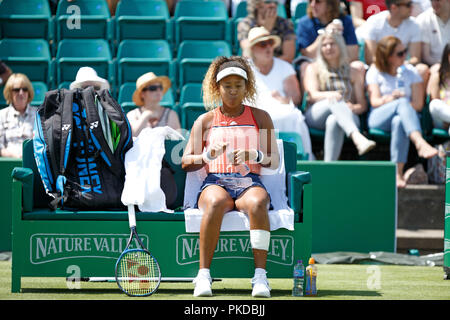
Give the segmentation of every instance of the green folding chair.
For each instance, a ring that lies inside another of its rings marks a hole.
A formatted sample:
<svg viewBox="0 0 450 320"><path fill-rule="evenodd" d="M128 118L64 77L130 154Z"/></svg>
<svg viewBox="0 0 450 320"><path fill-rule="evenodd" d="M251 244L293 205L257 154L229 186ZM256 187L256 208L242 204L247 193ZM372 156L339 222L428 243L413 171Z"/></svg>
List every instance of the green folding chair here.
<svg viewBox="0 0 450 320"><path fill-rule="evenodd" d="M118 84L120 85L127 82L134 82L143 74L147 72L152 72L159 76L165 75L169 77L173 84L176 82L174 64L172 57L172 53L169 44L166 40L123 40L118 47L117 58Z"/></svg>
<svg viewBox="0 0 450 320"><path fill-rule="evenodd" d="M178 73L178 87L181 88L188 83L201 83L211 62L218 56L231 56L231 47L229 43L225 41L203 41L187 40L182 42L179 47L177 55Z"/></svg>
<svg viewBox="0 0 450 320"><path fill-rule="evenodd" d="M107 41L102 39L63 39L58 44L57 54L55 59L56 63L56 80L58 84L66 81L73 82L80 67L87 66L94 68L99 76L108 80L111 86L114 84L114 65L112 62L112 57L109 46Z"/></svg>
<svg viewBox="0 0 450 320"><path fill-rule="evenodd" d="M78 0L74 2L64 1L59 1L55 17L56 37L57 41L68 38L76 38L103 39L108 40L112 39L112 29L111 25L110 12L106 1L102 0Z"/></svg>
<svg viewBox="0 0 450 320"><path fill-rule="evenodd" d="M166 2L161 0L127 0L118 2L115 17L116 37L117 43L125 39L165 39L171 42L172 34L169 11Z"/></svg>
<svg viewBox="0 0 450 320"><path fill-rule="evenodd" d="M175 45L176 49L184 40L223 40L230 41L227 9L223 1L196 1L185 0L177 2L173 18L174 24L174 33Z"/></svg>
<svg viewBox="0 0 450 320"><path fill-rule="evenodd" d="M24 73L32 81L40 81L44 82L48 85L52 84L53 78L51 72L51 56L49 46L47 41L43 39L4 39L0 41L0 59L6 63L15 73Z"/></svg>
<svg viewBox="0 0 450 320"><path fill-rule="evenodd" d="M48 40L53 38L51 25L51 14L48 2L48 0L4 0L0 2L0 29L2 30L1 35L2 38L40 38Z"/></svg>

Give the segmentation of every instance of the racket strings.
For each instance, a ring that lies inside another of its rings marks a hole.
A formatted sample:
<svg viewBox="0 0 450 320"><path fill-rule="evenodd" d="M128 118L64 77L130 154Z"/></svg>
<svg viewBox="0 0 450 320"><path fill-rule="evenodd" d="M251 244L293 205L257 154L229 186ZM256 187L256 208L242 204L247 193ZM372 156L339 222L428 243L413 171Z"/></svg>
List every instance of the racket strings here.
<svg viewBox="0 0 450 320"><path fill-rule="evenodd" d="M117 272L117 279L120 285L125 292L131 295L147 295L155 291L159 285L160 277L159 267L157 263L151 255L144 251L131 251L124 254L119 262Z"/></svg>

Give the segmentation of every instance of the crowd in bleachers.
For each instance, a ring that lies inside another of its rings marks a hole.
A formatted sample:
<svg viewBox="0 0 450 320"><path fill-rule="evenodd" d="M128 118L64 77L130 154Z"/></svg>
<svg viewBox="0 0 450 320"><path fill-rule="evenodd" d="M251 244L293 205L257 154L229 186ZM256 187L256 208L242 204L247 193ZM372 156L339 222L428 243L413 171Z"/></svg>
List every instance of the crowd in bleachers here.
<svg viewBox="0 0 450 320"><path fill-rule="evenodd" d="M450 84L448 46L450 39L450 0L273 0L43 0L2 0L0 4L0 60L4 62L0 68L3 86L10 74L24 74L30 85L26 98L28 105L39 106L48 90L71 87L81 67L90 67L97 77L108 83L108 87L126 112L132 112L135 121L142 121L137 110L147 110L145 121L167 115L165 122L189 130L198 115L205 112L201 94L201 84L206 70L216 56L243 55L251 61L259 82L260 105L270 113L278 129L289 139L302 142L303 157L311 159L338 160L347 141L354 145L355 158L368 157L375 146L386 146L386 157L398 164L398 187L404 186L403 172L407 169L411 151L416 152L412 165L436 156L437 150L432 146L449 139L450 107ZM15 107L15 91L10 94L4 85L0 94L0 108ZM397 89L397 69L405 65L402 81L407 88L400 93ZM377 44L387 42L386 36L395 36L383 51ZM6 128L2 122L0 131L3 142ZM292 110L292 114L277 114L277 110ZM162 89L148 90L148 85L159 85ZM419 138L410 133L420 132ZM409 151L409 140L413 147Z"/></svg>

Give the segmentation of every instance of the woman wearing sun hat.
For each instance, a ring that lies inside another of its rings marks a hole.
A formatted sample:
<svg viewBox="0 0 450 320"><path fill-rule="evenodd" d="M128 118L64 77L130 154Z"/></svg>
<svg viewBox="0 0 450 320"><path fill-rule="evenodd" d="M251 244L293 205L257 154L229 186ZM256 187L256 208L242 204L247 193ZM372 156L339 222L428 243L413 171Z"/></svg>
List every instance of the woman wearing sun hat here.
<svg viewBox="0 0 450 320"><path fill-rule="evenodd" d="M85 88L89 86L93 86L95 90L101 90L105 89L109 90L110 86L108 81L98 76L97 72L93 68L89 67L81 67L78 71L75 80L71 83L69 88L71 89L81 88L81 89Z"/></svg>
<svg viewBox="0 0 450 320"><path fill-rule="evenodd" d="M264 27L253 27L249 33L249 41L251 64L255 75L258 98L256 106L268 112L271 117L275 127L281 131L287 131L296 132L301 137L304 151L313 159L311 142L308 128L302 113L297 107L301 104L301 90L295 70L291 64L281 59L274 56L274 49L281 44L281 40L278 36L270 34Z"/></svg>
<svg viewBox="0 0 450 320"><path fill-rule="evenodd" d="M167 76L157 76L151 71L140 76L136 82L136 89L132 97L133 102L139 107L128 112L127 115L129 121L132 129L133 136L138 136L142 129L149 127L155 127L168 126L176 130L181 128L180 122L177 113L171 109L161 106L160 103L164 95L171 86L171 82Z"/></svg>

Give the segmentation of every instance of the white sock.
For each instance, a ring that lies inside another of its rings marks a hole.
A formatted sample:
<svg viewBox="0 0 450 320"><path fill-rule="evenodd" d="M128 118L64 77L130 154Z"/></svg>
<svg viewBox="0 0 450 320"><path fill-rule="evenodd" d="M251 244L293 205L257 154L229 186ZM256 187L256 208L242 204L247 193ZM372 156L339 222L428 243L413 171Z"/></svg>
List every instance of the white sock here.
<svg viewBox="0 0 450 320"><path fill-rule="evenodd" d="M198 275L199 276L203 276L209 278L210 278L210 269L208 268L201 268L200 270L199 268Z"/></svg>
<svg viewBox="0 0 450 320"><path fill-rule="evenodd" d="M266 275L266 273L267 273L265 269L261 268L255 268L255 276L260 275Z"/></svg>

